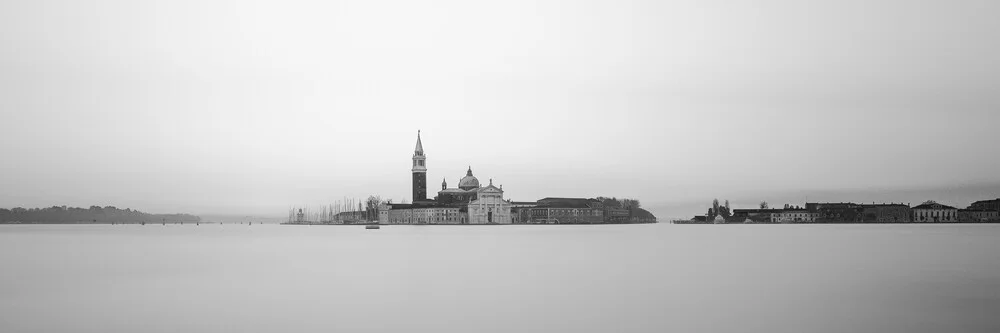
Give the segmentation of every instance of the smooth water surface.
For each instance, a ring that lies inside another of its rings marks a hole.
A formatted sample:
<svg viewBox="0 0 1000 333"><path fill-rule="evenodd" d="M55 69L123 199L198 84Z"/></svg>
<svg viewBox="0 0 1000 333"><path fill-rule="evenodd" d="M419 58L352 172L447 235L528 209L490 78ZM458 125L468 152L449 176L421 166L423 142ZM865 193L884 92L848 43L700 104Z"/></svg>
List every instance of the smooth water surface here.
<svg viewBox="0 0 1000 333"><path fill-rule="evenodd" d="M383 226L381 230L366 230L361 226L202 225L0 225L0 332L668 332L1000 332L1000 225L668 225L536 226Z"/></svg>

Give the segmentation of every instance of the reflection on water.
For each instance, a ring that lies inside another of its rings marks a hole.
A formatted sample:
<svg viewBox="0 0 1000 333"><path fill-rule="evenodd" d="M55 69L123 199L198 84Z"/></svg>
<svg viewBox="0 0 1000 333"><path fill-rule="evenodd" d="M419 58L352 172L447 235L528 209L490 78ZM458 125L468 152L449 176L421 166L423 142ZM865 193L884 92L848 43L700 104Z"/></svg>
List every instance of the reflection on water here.
<svg viewBox="0 0 1000 333"><path fill-rule="evenodd" d="M380 230L365 230L362 226L192 225L2 225L0 233L0 332L293 332L379 332L383 331L442 332L889 332L1000 332L1000 225L653 225L583 226L385 226Z"/></svg>

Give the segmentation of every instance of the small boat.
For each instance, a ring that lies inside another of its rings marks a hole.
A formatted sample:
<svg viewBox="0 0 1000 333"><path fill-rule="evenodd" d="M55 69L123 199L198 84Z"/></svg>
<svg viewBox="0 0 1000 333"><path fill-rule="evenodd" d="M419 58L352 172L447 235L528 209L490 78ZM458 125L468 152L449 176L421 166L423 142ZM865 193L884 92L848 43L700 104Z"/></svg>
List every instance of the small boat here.
<svg viewBox="0 0 1000 333"><path fill-rule="evenodd" d="M367 225L366 224L365 229L380 229L380 226L376 224L377 225Z"/></svg>

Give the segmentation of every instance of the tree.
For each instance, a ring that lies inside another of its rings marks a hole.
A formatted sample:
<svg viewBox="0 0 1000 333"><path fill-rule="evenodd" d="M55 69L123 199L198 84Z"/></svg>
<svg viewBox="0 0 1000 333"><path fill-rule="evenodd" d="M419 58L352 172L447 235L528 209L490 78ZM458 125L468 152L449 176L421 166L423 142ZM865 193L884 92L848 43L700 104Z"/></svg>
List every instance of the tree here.
<svg viewBox="0 0 1000 333"><path fill-rule="evenodd" d="M379 214L379 206L384 203L386 203L380 196L376 195L371 195L366 199L365 204L366 210L369 215L369 219L373 218L377 219Z"/></svg>
<svg viewBox="0 0 1000 333"><path fill-rule="evenodd" d="M377 209L377 208L383 201L380 196L375 195L371 195L366 199L365 203L365 207L369 210Z"/></svg>
<svg viewBox="0 0 1000 333"><path fill-rule="evenodd" d="M768 203L765 201L761 201L759 205L760 209L768 209Z"/></svg>
<svg viewBox="0 0 1000 333"><path fill-rule="evenodd" d="M725 200L725 204L724 205L727 211L731 210L730 209L730 204L728 200Z"/></svg>
<svg viewBox="0 0 1000 333"><path fill-rule="evenodd" d="M631 209L629 210L633 209L640 208L640 203L638 200L634 199L621 199L620 204L622 208Z"/></svg>
<svg viewBox="0 0 1000 333"><path fill-rule="evenodd" d="M719 206L719 201L717 198L713 200L712 207L714 212L719 212L720 204Z"/></svg>

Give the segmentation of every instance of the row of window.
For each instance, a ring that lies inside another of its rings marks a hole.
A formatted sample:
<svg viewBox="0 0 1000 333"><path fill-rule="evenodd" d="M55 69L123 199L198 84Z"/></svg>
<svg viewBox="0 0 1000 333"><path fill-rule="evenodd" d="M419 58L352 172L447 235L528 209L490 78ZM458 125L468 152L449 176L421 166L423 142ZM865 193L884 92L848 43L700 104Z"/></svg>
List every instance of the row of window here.
<svg viewBox="0 0 1000 333"><path fill-rule="evenodd" d="M529 213L533 216L561 215L584 216L603 216L603 212L601 210L589 209L532 209Z"/></svg>
<svg viewBox="0 0 1000 333"><path fill-rule="evenodd" d="M956 216L956 212L954 211L936 211L928 212L924 211L920 211L915 213L915 215L919 217L952 217Z"/></svg>

